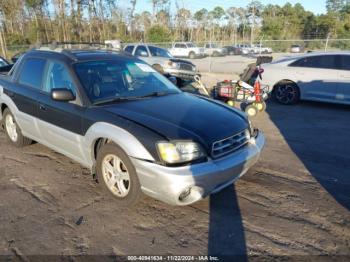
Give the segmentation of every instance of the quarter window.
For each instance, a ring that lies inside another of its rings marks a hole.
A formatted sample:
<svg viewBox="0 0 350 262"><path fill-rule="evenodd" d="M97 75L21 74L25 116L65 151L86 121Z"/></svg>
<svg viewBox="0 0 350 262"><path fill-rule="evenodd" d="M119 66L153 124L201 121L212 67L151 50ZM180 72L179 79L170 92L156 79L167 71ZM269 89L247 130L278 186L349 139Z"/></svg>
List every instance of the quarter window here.
<svg viewBox="0 0 350 262"><path fill-rule="evenodd" d="M45 92L50 93L53 89L58 88L65 88L69 89L74 93L72 94L76 95L76 88L70 76L68 71L65 67L65 66L60 63L56 62L50 62L49 66L48 67L44 89Z"/></svg>
<svg viewBox="0 0 350 262"><path fill-rule="evenodd" d="M42 79L45 65L46 61L44 59L32 58L27 58L29 59L25 60L21 69L20 75L18 80L20 84L26 85L37 89L41 89L42 83Z"/></svg>

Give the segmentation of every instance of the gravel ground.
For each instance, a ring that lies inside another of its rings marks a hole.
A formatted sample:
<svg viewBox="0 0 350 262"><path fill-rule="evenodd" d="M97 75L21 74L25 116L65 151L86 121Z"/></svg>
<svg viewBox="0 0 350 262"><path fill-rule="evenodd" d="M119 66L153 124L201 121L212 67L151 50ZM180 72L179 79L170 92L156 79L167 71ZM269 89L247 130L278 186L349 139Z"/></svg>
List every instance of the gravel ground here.
<svg viewBox="0 0 350 262"><path fill-rule="evenodd" d="M350 259L350 159L349 120L350 108L327 104L305 103L294 106L284 106L269 102L267 111L254 119L254 124L265 132L267 140L266 147L259 162L233 186L191 206L173 207L146 197L133 209L122 209L111 199L103 194L99 187L91 178L88 171L69 159L37 143L21 149L14 148L6 141L4 133L0 131L0 255L16 255L19 260L30 259L30 255L130 255L204 255L208 254L223 255L239 255L243 258L253 259L252 255L280 256L329 255L348 255L344 259Z"/></svg>

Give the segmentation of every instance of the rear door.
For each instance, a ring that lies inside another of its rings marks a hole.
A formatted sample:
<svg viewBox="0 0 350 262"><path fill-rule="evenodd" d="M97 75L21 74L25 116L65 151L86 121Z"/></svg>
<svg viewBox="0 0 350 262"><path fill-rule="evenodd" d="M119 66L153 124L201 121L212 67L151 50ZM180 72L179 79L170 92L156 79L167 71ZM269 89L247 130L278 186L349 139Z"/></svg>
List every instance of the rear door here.
<svg viewBox="0 0 350 262"><path fill-rule="evenodd" d="M294 79L300 88L302 99L318 100L323 101L334 101L337 92L338 78L338 70L336 64L336 55L320 55L318 56L313 56L305 57L294 62L290 65L291 69L290 73L294 74Z"/></svg>
<svg viewBox="0 0 350 262"><path fill-rule="evenodd" d="M37 98L41 91L44 72L45 70L46 60L44 59L32 57L27 57L23 62L18 70L19 73L13 83L11 90L5 90L5 94L9 96L15 104L19 111L15 116L18 123L24 135L29 137L35 140L36 139L40 138L37 122L36 115Z"/></svg>
<svg viewBox="0 0 350 262"><path fill-rule="evenodd" d="M53 60L49 60L44 78L42 91L37 98L38 102L37 112L40 134L49 145L58 151L71 157L79 161L83 157L82 148L80 148L82 132L82 120L85 110L81 105L75 82L70 74L70 72L64 64L58 61ZM75 101L65 102L56 101L51 98L51 90L55 88L69 88L75 95L77 97Z"/></svg>
<svg viewBox="0 0 350 262"><path fill-rule="evenodd" d="M350 55L340 55L338 56L339 60L339 79L337 97L337 101L348 103L350 103Z"/></svg>

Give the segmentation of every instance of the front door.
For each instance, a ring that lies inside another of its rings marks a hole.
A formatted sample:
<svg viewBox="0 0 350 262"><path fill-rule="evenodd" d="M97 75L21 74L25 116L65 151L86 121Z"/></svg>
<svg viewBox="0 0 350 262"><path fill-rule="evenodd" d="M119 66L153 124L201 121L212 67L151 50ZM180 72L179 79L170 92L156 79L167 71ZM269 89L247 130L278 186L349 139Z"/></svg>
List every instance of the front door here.
<svg viewBox="0 0 350 262"><path fill-rule="evenodd" d="M39 127L41 135L49 145L58 151L78 161L83 160L82 143L82 117L85 111L83 107L79 105L78 100L70 102L64 102L56 101L51 98L51 90L57 88L70 88L74 94L77 95L76 83L75 85L67 69L62 63L55 61L49 61L43 83L43 90L38 97L38 104L37 111Z"/></svg>

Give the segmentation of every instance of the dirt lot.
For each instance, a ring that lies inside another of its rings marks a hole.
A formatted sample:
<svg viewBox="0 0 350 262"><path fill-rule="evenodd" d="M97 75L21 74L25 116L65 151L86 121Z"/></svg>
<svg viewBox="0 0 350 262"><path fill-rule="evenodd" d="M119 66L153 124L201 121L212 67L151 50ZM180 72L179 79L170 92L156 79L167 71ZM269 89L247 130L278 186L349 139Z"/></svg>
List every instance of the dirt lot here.
<svg viewBox="0 0 350 262"><path fill-rule="evenodd" d="M350 144L349 107L325 104L305 103L294 106L284 106L269 102L267 111L254 120L255 125L264 131L267 139L266 147L258 164L233 186L194 205L175 208L147 197L133 209L122 209L110 199L104 196L87 171L69 159L38 144L19 149L10 146L6 140L4 133L0 132L0 254L17 255L23 260L34 254L67 255L94 254L105 255L141 254L173 255L237 254L245 256L257 255L347 255L346 259L350 258Z"/></svg>

